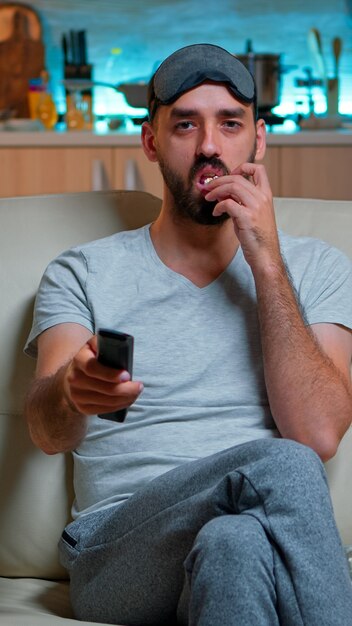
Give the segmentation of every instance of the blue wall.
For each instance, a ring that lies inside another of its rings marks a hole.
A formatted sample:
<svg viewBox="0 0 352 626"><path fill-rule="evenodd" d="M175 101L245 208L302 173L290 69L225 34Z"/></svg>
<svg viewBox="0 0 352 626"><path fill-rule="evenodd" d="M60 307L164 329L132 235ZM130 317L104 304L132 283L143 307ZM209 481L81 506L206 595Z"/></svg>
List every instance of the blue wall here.
<svg viewBox="0 0 352 626"><path fill-rule="evenodd" d="M310 28L317 27L321 32L328 73L333 74L332 38L338 34L344 40L340 64L341 74L340 113L352 113L352 0L254 0L247 2L240 0L176 0L172 1L158 0L32 0L31 4L39 12L43 23L48 67L55 87L55 95L60 111L65 109L63 89L60 85L62 69L61 34L71 29L87 29L88 35L89 61L94 64L94 78L105 81L108 77L106 68L111 48L116 47L122 48L120 59L121 70L115 75L115 82L141 78L147 80L158 62L178 47L197 42L209 42L224 46L235 54L244 52L246 39L251 38L255 51L282 54L282 65L297 66L284 74L283 80L280 112L295 112L297 100L304 102L298 108L303 112L307 107L306 90L295 87L295 78L304 76L302 69L313 64L307 45L307 35ZM111 90L100 88L95 93L95 112L119 113L128 109L123 96ZM326 104L320 88L314 90L316 112L323 112Z"/></svg>

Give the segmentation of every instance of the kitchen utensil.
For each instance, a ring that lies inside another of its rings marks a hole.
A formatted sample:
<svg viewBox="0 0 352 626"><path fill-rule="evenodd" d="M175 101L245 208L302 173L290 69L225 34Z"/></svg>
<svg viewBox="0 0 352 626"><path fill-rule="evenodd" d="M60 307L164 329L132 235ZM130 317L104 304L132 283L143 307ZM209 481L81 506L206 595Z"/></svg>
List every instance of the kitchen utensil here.
<svg viewBox="0 0 352 626"><path fill-rule="evenodd" d="M80 30L82 31L78 31L77 35L78 39L79 61L80 66L81 65L87 65L87 54L86 35L86 31L84 30Z"/></svg>
<svg viewBox="0 0 352 626"><path fill-rule="evenodd" d="M327 76L325 62L323 54L322 41L320 33L317 28L311 28L308 33L308 47L312 57L313 66L319 77L325 84Z"/></svg>
<svg viewBox="0 0 352 626"><path fill-rule="evenodd" d="M147 108L147 102L148 82L137 82L135 83L123 83L116 86L117 91L121 92L125 95L126 100L131 107L142 108Z"/></svg>
<svg viewBox="0 0 352 626"><path fill-rule="evenodd" d="M248 68L254 78L256 83L258 107L259 111L269 111L274 107L278 105L280 100L282 67L280 62L281 54L257 54L252 51L247 54L238 54L234 55Z"/></svg>
<svg viewBox="0 0 352 626"><path fill-rule="evenodd" d="M337 80L338 79L339 73L339 63L340 57L342 50L342 41L340 37L335 37L332 43L333 47L334 65L334 76Z"/></svg>
<svg viewBox="0 0 352 626"><path fill-rule="evenodd" d="M15 111L16 118L24 118L29 117L29 108L27 95L29 80L39 77L44 68L44 46L42 40L42 30L40 18L36 11L27 5L15 2L0 4L0 66L1 70L0 93L0 110L9 108Z"/></svg>
<svg viewBox="0 0 352 626"><path fill-rule="evenodd" d="M326 96L327 102L327 112L328 116L338 116L339 96L339 82L338 78L334 77L327 79L327 92Z"/></svg>
<svg viewBox="0 0 352 626"><path fill-rule="evenodd" d="M42 36L42 28L39 16L35 9L28 5L18 2L0 2L0 41L2 42L11 38L13 31L13 20L15 12L19 12L26 17L27 21L28 36L33 40L40 41Z"/></svg>
<svg viewBox="0 0 352 626"><path fill-rule="evenodd" d="M63 55L64 63L65 67L68 63L68 40L66 35L64 34L63 33L61 40L62 49Z"/></svg>
<svg viewBox="0 0 352 626"><path fill-rule="evenodd" d="M245 45L245 54L234 54L247 68L251 73L255 80L256 84L258 109L259 113L264 115L280 103L281 89L281 76L288 71L296 68L296 66L282 65L281 60L282 54L262 53L258 54L253 51L252 39L247 39Z"/></svg>
<svg viewBox="0 0 352 626"><path fill-rule="evenodd" d="M82 91L86 89L97 87L104 87L111 88L124 94L128 104L132 107L143 108L147 108L147 98L148 82L142 82L114 84L102 81L98 81L79 79L63 79L63 86L70 91Z"/></svg>

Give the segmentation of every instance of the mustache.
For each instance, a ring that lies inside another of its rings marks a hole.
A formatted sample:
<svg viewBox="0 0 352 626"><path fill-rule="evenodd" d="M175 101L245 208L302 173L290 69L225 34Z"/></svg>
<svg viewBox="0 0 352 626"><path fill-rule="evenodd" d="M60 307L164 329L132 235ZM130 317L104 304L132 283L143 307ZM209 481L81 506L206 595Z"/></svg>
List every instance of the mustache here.
<svg viewBox="0 0 352 626"><path fill-rule="evenodd" d="M197 157L190 171L189 182L191 182L198 172L207 165L214 168L219 169L224 176L230 174L230 170L226 166L219 158L213 156L208 158L203 155L199 155L201 156Z"/></svg>

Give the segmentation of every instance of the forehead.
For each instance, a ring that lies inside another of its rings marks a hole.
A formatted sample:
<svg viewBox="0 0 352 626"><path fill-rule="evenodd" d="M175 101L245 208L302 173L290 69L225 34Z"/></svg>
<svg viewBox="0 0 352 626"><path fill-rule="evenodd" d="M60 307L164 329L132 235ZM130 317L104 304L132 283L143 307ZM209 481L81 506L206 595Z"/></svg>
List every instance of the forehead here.
<svg viewBox="0 0 352 626"><path fill-rule="evenodd" d="M178 110L188 110L201 115L213 115L222 111L242 111L244 118L247 114L251 116L252 106L251 104L244 103L237 99L233 93L229 90L225 84L206 82L184 93L172 104L161 107L168 110L169 115L172 115L172 112Z"/></svg>

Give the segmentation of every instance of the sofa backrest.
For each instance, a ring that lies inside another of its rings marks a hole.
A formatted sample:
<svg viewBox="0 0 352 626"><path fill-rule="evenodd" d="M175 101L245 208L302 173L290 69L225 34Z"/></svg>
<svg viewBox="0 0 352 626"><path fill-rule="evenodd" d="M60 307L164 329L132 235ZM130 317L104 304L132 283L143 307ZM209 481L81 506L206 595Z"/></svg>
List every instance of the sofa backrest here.
<svg viewBox="0 0 352 626"><path fill-rule="evenodd" d="M22 415L24 395L34 371L35 362L22 354L22 350L31 325L34 297L41 276L48 262L61 251L73 245L108 235L119 230L135 228L153 220L160 209L160 199L143 192L116 191L0 199L0 269L2 304L0 308L1 336L0 367L0 467L1 483L0 506L0 575L54 578L67 577L57 559L57 542L64 526L69 519L72 500L72 471L70 455L47 456L35 448L30 441ZM352 202L296 199L275 199L278 226L290 233L310 235L324 239L339 247L352 257ZM337 456L327 466L333 501L339 528L345 543L352 543L352 496L347 484L352 471L352 439L350 431L344 438Z"/></svg>
<svg viewBox="0 0 352 626"><path fill-rule="evenodd" d="M297 236L309 236L321 239L337 247L352 259L352 201L340 201L293 198L275 198L275 205L278 227L290 234ZM345 545L352 545L352 492L350 486L350 482L352 474L352 428L350 428L341 442L338 452L335 457L326 464L330 489L339 530Z"/></svg>
<svg viewBox="0 0 352 626"><path fill-rule="evenodd" d="M55 578L66 577L66 573L58 564L57 543L63 527L69 519L72 500L72 471L70 455L58 455L49 457L34 447L29 438L22 414L23 400L36 362L23 354L23 346L31 326L34 299L42 273L51 259L62 251L74 245L109 235L120 230L136 228L153 220L160 210L160 199L143 192L117 191L0 199L0 281L2 293L0 311L1 344L0 357L0 472L1 480L0 507L0 575Z"/></svg>

